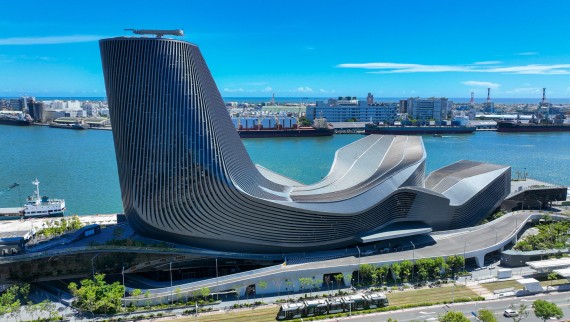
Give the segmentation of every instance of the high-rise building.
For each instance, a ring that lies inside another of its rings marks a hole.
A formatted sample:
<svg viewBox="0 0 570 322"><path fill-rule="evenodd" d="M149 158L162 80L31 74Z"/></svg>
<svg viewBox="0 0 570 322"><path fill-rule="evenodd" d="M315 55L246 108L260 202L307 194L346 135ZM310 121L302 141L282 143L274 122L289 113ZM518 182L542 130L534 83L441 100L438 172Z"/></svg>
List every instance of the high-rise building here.
<svg viewBox="0 0 570 322"><path fill-rule="evenodd" d="M410 117L421 122L434 121L438 124L443 120L447 118L448 110L448 98L435 98L421 99L417 97L415 98L409 98L407 101L407 112Z"/></svg>
<svg viewBox="0 0 570 322"><path fill-rule="evenodd" d="M101 56L113 130L113 135L124 211L131 226L139 233L153 238L224 251L272 253L297 252L336 248L398 236L473 225L489 214L510 192L510 167L463 161L441 169L425 179L425 151L421 137L369 135L338 150L330 173L318 183L305 185L252 163L231 121L219 92L199 48L194 44L174 39L139 37L118 37L100 41ZM421 228L401 232L392 226L397 223L420 224Z"/></svg>
<svg viewBox="0 0 570 322"><path fill-rule="evenodd" d="M348 121L367 122L376 122L393 123L397 113L397 104L393 103L370 103L370 100L374 100L370 93L366 101L357 99L356 97L340 97L337 99L330 99L326 102L322 101L317 101L315 105L306 107L306 115L307 119L313 121L314 119L323 117L329 122L344 122Z"/></svg>

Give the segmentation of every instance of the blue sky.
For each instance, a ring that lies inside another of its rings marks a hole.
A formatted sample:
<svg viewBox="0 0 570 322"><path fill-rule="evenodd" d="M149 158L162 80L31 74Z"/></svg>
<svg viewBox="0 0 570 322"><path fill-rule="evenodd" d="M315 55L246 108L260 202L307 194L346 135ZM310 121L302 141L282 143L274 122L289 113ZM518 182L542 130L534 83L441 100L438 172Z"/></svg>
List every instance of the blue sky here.
<svg viewBox="0 0 570 322"><path fill-rule="evenodd" d="M0 19L0 97L24 95L40 96L105 96L97 40L106 37L127 35L123 28L183 28L186 34L185 39L199 45L223 96L289 97L294 96L307 97L364 96L371 91L377 98L388 97L431 96L468 97L473 90L478 100L484 99L487 87L491 87L493 97L510 98L540 97L542 87L546 87L548 96L554 98L570 98L570 37L568 21L570 1L372 1L313 1L281 0L267 1L187 1L177 0L155 1L27 1L5 1Z"/></svg>

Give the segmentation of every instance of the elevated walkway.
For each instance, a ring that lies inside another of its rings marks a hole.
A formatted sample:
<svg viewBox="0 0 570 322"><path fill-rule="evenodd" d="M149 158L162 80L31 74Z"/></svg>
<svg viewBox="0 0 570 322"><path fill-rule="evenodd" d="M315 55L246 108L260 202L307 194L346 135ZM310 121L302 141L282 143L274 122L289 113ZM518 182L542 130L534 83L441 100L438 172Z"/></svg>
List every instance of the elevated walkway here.
<svg viewBox="0 0 570 322"><path fill-rule="evenodd" d="M383 240L392 239L417 235L426 234L432 232L432 228L427 225L420 222L401 222L392 224L382 229L378 232L370 235L360 237L361 242L366 243L370 243L379 241Z"/></svg>

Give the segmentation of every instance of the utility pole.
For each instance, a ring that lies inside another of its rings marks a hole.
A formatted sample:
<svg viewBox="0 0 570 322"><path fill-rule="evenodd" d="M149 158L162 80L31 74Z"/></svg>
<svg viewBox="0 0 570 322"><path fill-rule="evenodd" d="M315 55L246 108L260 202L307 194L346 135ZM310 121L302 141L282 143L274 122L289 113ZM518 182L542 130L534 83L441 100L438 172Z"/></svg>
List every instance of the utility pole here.
<svg viewBox="0 0 570 322"><path fill-rule="evenodd" d="M356 246L356 247L358 251L359 257L358 256L359 260L358 275L358 284L360 284L360 273L361 257L361 252L358 246Z"/></svg>
<svg viewBox="0 0 570 322"><path fill-rule="evenodd" d="M220 299L219 298L219 284L218 267L218 260L216 257L215 261L216 265L216 300Z"/></svg>
<svg viewBox="0 0 570 322"><path fill-rule="evenodd" d="M409 242L412 244L413 248L413 258L412 275L412 279L414 279L415 275L415 246L413 242L411 241Z"/></svg>
<svg viewBox="0 0 570 322"><path fill-rule="evenodd" d="M172 270L172 262L169 263L170 271L170 293L171 303L171 307L173 304L173 287Z"/></svg>
<svg viewBox="0 0 570 322"><path fill-rule="evenodd" d="M125 303L126 293L125 281L124 272L124 265L122 268L122 273L123 289L123 304L125 308L126 306L126 301Z"/></svg>

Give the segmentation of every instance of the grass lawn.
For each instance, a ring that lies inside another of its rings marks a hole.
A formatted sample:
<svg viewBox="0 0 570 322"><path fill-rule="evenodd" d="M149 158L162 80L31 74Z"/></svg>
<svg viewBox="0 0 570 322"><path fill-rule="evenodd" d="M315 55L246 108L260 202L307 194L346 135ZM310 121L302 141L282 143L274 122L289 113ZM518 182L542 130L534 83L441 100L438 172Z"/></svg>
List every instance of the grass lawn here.
<svg viewBox="0 0 570 322"><path fill-rule="evenodd" d="M493 292L497 290L508 289L508 288L521 289L523 288L523 286L515 280L507 280L505 281L500 281L481 284L481 286L485 287L486 288L491 292Z"/></svg>
<svg viewBox="0 0 570 322"><path fill-rule="evenodd" d="M279 310L279 306L273 306L275 307L265 308L247 309L239 311L231 311L227 313L200 314L197 321L204 321L202 322L211 321L226 321L247 322L276 321L275 319ZM196 316L189 316L181 319L177 319L177 321L196 321Z"/></svg>
<svg viewBox="0 0 570 322"><path fill-rule="evenodd" d="M558 279L554 280L546 280L540 281L540 284L544 287L550 286L550 285L554 286L558 285L567 284L570 282L566 279Z"/></svg>
<svg viewBox="0 0 570 322"><path fill-rule="evenodd" d="M390 306L396 305L412 304L426 302L435 302L452 301L452 297L456 299L461 298L477 297L478 295L470 289L462 285L456 285L455 287L451 286L433 288L429 289L413 290L399 292L385 293L389 300Z"/></svg>
<svg viewBox="0 0 570 322"><path fill-rule="evenodd" d="M391 306L410 304L414 304L426 302L435 302L452 301L453 298L457 299L462 298L477 297L478 295L470 289L462 285L456 285L455 287L451 286L441 287L428 289L399 291L391 293L386 293ZM239 311L232 311L225 313L201 314L197 320L205 322L224 321L249 322L274 321L279 309L278 306L267 308L247 309ZM196 321L196 316L187 316L176 321Z"/></svg>

